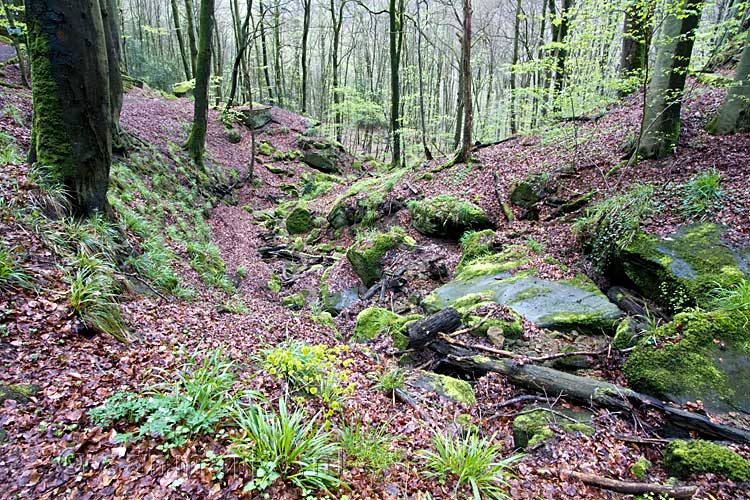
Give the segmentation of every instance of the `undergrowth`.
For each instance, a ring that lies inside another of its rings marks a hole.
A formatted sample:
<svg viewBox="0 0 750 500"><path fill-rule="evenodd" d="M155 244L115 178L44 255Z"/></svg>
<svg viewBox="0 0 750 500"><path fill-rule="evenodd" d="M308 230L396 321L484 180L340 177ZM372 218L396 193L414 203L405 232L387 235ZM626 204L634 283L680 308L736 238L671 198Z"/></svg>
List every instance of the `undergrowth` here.
<svg viewBox="0 0 750 500"><path fill-rule="evenodd" d="M721 174L714 168L697 173L682 187L682 201L681 210L688 218L703 220L721 210L723 206L723 202L725 198L725 194L721 186Z"/></svg>

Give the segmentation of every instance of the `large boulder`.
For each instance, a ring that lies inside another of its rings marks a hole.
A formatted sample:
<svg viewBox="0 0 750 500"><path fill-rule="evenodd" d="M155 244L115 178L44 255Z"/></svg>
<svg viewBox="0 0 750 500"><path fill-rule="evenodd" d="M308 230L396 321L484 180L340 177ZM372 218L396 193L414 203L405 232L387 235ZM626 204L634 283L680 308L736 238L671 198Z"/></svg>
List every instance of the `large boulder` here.
<svg viewBox="0 0 750 500"><path fill-rule="evenodd" d="M700 474L708 472L719 474L735 481L750 481L750 462L728 447L702 440L675 440L668 445L664 453L664 465L669 473L679 477L687 477L693 474Z"/></svg>
<svg viewBox="0 0 750 500"><path fill-rule="evenodd" d="M287 217L286 222L286 226L287 230L290 235L304 234L310 232L314 226L314 219L312 214L308 209L301 205L299 205L293 209Z"/></svg>
<svg viewBox="0 0 750 500"><path fill-rule="evenodd" d="M552 191L551 186L551 176L547 173L534 173L521 180L515 181L511 187L509 198L512 204L523 208L530 209L540 202Z"/></svg>
<svg viewBox="0 0 750 500"><path fill-rule="evenodd" d="M623 273L639 290L644 296L677 310L697 304L702 305L709 299L713 290L719 287L730 287L748 275L748 257L750 249L733 247L722 240L724 228L711 222L682 227L672 236L664 238L640 232L627 247L619 253L611 268L616 273Z"/></svg>
<svg viewBox="0 0 750 500"><path fill-rule="evenodd" d="M408 205L412 220L412 224L419 232L428 236L435 236L458 240L466 231L473 230L491 229L495 227L482 208L472 203L447 195L439 195L434 197L412 202Z"/></svg>
<svg viewBox="0 0 750 500"><path fill-rule="evenodd" d="M262 128L272 120L271 106L259 104L253 104L253 106L247 105L235 107L232 109L239 114L240 120L244 125L253 130Z"/></svg>
<svg viewBox="0 0 750 500"><path fill-rule="evenodd" d="M739 411L750 414L750 304L745 306L711 311L694 311L678 314L673 321L659 328L639 343L630 355L623 368L623 372L634 389L652 394L679 403L700 400L709 411L720 412Z"/></svg>
<svg viewBox="0 0 750 500"><path fill-rule="evenodd" d="M304 137L299 139L298 143L302 151L302 161L309 166L324 173L331 174L340 174L342 170L342 165L343 149L339 144L322 139L313 140Z"/></svg>
<svg viewBox="0 0 750 500"><path fill-rule="evenodd" d="M452 281L435 290L423 300L423 307L430 312L450 307L460 309L472 303L490 302L505 305L524 318L543 328L595 333L602 332L609 333L614 331L615 325L622 313L597 287L591 280L582 275L570 280L547 280L533 276L533 270L518 271L529 262L521 247L510 247L500 253L480 257L463 265Z"/></svg>

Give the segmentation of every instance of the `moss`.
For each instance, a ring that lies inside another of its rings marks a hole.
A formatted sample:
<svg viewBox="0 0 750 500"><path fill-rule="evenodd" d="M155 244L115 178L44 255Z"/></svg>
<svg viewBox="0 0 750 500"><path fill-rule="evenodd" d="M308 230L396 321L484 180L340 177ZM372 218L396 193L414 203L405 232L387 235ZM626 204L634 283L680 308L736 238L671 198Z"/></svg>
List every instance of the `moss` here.
<svg viewBox="0 0 750 500"><path fill-rule="evenodd" d="M494 230L488 229L481 231L468 231L460 238L460 244L462 251L462 258L458 267L459 271L465 265L479 257L492 253L495 247L495 238L496 234Z"/></svg>
<svg viewBox="0 0 750 500"><path fill-rule="evenodd" d="M513 430L514 444L516 448L520 448L533 447L554 435L552 430L549 425L556 422L556 416L552 411L542 408L517 416L513 422ZM573 433L578 432L587 436L591 436L595 433L595 429L589 425L581 422L574 422L567 421L560 423L560 427L564 432Z"/></svg>
<svg viewBox="0 0 750 500"><path fill-rule="evenodd" d="M393 339L394 346L398 349L406 349L408 342L408 338L405 334L406 326L411 322L421 318L423 316L415 315L401 316L386 309L377 307L373 307L362 310L358 315L356 321L352 340L356 342L366 342L374 339L383 333L390 333Z"/></svg>
<svg viewBox="0 0 750 500"><path fill-rule="evenodd" d="M691 474L708 472L720 474L732 480L739 481L750 481L750 462L729 448L705 441L699 440L677 440L670 443L667 447L664 454L664 466L672 474L679 476L687 476Z"/></svg>
<svg viewBox="0 0 750 500"><path fill-rule="evenodd" d="M521 247L513 246L499 253L479 257L461 267L454 278L460 280L467 280L481 276L488 276L506 272L511 272L529 263L530 260Z"/></svg>
<svg viewBox="0 0 750 500"><path fill-rule="evenodd" d="M308 233L314 226L313 216L310 211L303 206L299 205L292 210L287 217L286 222L286 227L289 234L292 235Z"/></svg>
<svg viewBox="0 0 750 500"><path fill-rule="evenodd" d="M592 292L597 294L601 292L600 288L587 276L578 272L574 278L561 280L558 282L562 283L569 284L577 288Z"/></svg>
<svg viewBox="0 0 750 500"><path fill-rule="evenodd" d="M13 400L21 404L28 403L30 399L40 392L40 387L32 384L9 384L11 385L0 384L0 405L7 400Z"/></svg>
<svg viewBox="0 0 750 500"><path fill-rule="evenodd" d="M514 296L507 302L510 304L527 300L532 299L540 295L547 294L550 290L550 288L540 287L532 287L525 289Z"/></svg>
<svg viewBox="0 0 750 500"><path fill-rule="evenodd" d="M346 257L351 264L354 271L366 286L371 286L380 279L382 273L381 260L386 253L402 244L413 246L415 243L413 239L407 236L403 228L395 227L386 233L379 233L369 238L354 244L347 250Z"/></svg>
<svg viewBox="0 0 750 500"><path fill-rule="evenodd" d="M427 385L433 390L445 398L467 405L472 405L477 401L472 387L469 382L444 375L428 372L424 372L424 378Z"/></svg>
<svg viewBox="0 0 750 500"><path fill-rule="evenodd" d="M55 79L50 58L50 49L47 35L42 31L38 22L34 22L28 28L28 41L29 57L33 72L32 88L34 108L32 130L31 147L35 148L36 160L39 165L54 167L55 171L66 185L73 181L76 175L77 162L73 154L72 144L65 125L63 106L59 99L58 85Z"/></svg>
<svg viewBox="0 0 750 500"><path fill-rule="evenodd" d="M574 313L570 312L549 314L538 319L537 322L540 325L555 325L556 329L565 330L568 328L589 331L600 331L611 332L614 328L617 321L609 316L609 312L601 311L603 312L596 312Z"/></svg>
<svg viewBox="0 0 750 500"><path fill-rule="evenodd" d="M274 274L273 274L267 283L267 287L274 293L280 293L282 286L281 281L278 275Z"/></svg>
<svg viewBox="0 0 750 500"><path fill-rule="evenodd" d="M479 230L494 227L484 211L475 204L446 195L441 195L419 201L413 201L408 204L414 228L426 235L458 239L467 230Z"/></svg>
<svg viewBox="0 0 750 500"><path fill-rule="evenodd" d="M258 153L265 156L272 156L276 150L275 149L270 143L266 141L263 141L258 144L257 149Z"/></svg>
<svg viewBox="0 0 750 500"><path fill-rule="evenodd" d="M705 223L684 228L676 235L668 239L663 239L644 233L639 233L623 252L622 266L625 273L641 290L647 297L652 298L676 309L696 304L701 304L708 300L712 291L718 287L729 287L738 283L745 276L733 251L721 243L722 229L717 224Z"/></svg>
<svg viewBox="0 0 750 500"><path fill-rule="evenodd" d="M495 295L491 289L486 291L467 294L452 303L451 307L455 309L463 316L465 316L482 306L486 305L493 304Z"/></svg>
<svg viewBox="0 0 750 500"><path fill-rule="evenodd" d="M665 397L694 398L716 397L722 401L732 401L737 404L736 398L748 397L733 390L732 385L740 383L740 379L729 381L724 371L727 365L723 360L733 352L746 358L750 353L750 341L747 334L749 308L741 308L733 310L697 311L678 314L672 322L657 329L654 335L655 342L641 342L633 351L623 367L624 374L634 389Z"/></svg>
<svg viewBox="0 0 750 500"><path fill-rule="evenodd" d="M507 339L519 339L523 334L523 325L520 317L515 313L511 313L516 317L512 320L498 319L489 319L485 321L476 329L472 333L477 336L486 336L490 328L497 328L502 331L502 335ZM467 327L471 327L478 324L485 319L479 316L471 315L466 318L464 322Z"/></svg>
<svg viewBox="0 0 750 500"><path fill-rule="evenodd" d="M172 90L173 94L177 96L185 96L189 94L194 90L195 86L195 80L193 79L187 81L179 82L173 85Z"/></svg>
<svg viewBox="0 0 750 500"><path fill-rule="evenodd" d="M631 465L630 470L631 474L637 479L643 479L651 468L653 464L649 460L644 457L640 457L636 462Z"/></svg>
<svg viewBox="0 0 750 500"><path fill-rule="evenodd" d="M305 304L305 298L303 294L299 293L293 294L282 298L282 305L291 309L295 310L299 310L303 308Z"/></svg>
<svg viewBox="0 0 750 500"><path fill-rule="evenodd" d="M633 346L635 341L635 328L633 324L633 320L629 317L624 317L617 325L613 341L614 346L619 349L626 349Z"/></svg>

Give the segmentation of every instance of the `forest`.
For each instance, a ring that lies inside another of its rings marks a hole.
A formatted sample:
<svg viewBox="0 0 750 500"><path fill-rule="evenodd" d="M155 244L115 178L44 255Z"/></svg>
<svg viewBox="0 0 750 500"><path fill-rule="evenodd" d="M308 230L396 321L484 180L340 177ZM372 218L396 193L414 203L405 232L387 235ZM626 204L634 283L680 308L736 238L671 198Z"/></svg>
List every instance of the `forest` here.
<svg viewBox="0 0 750 500"><path fill-rule="evenodd" d="M0 485L0 499L486 499L746 499L750 492L750 1L732 0L0 0Z"/></svg>

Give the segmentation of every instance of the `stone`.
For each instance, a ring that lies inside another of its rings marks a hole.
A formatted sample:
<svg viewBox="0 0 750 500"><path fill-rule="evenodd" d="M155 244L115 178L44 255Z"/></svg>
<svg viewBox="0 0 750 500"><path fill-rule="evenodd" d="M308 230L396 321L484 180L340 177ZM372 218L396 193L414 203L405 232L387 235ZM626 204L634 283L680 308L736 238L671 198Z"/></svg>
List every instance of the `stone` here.
<svg viewBox="0 0 750 500"><path fill-rule="evenodd" d="M564 432L579 432L587 436L593 435L596 431L591 425L591 415L585 412L578 412L570 410L552 410L541 407L520 413L513 421L512 429L515 449L523 449L538 445L555 435L550 425L553 425Z"/></svg>
<svg viewBox="0 0 750 500"><path fill-rule="evenodd" d="M239 114L241 122L250 129L256 130L261 128L268 124L272 119L271 106L259 104L253 104L253 106L245 105L232 108L232 109Z"/></svg>
<svg viewBox="0 0 750 500"><path fill-rule="evenodd" d="M173 94L178 97L183 98L192 96L194 91L195 83L195 79L187 81L179 82L173 85L172 90Z"/></svg>
<svg viewBox="0 0 750 500"><path fill-rule="evenodd" d="M750 461L741 457L738 453L725 446L701 440L675 440L668 445L664 453L664 466L670 473L679 477L686 477L692 474L709 472L719 474L735 481L750 481Z"/></svg>
<svg viewBox="0 0 750 500"><path fill-rule="evenodd" d="M712 223L702 223L680 227L676 233L664 238L641 232L615 258L612 269L622 273L626 278L637 286L639 292L648 298L676 310L695 305L702 305L711 298L712 291L718 287L728 287L738 283L748 275L747 257L750 253L750 249L734 247L721 240L726 228Z"/></svg>
<svg viewBox="0 0 750 500"><path fill-rule="evenodd" d="M31 398L40 392L40 387L32 384L14 384L8 385L0 383L0 406L7 400L13 400L20 404L25 404L30 402Z"/></svg>
<svg viewBox="0 0 750 500"><path fill-rule="evenodd" d="M509 198L512 204L526 209L531 209L548 195L548 187L550 180L550 175L546 173L538 173L536 174L531 174L524 179L517 181L512 185Z"/></svg>
<svg viewBox="0 0 750 500"><path fill-rule="evenodd" d="M360 278L365 286L371 286L380 279L382 273L381 260L388 251L394 249L403 244L413 247L415 244L414 240L406 234L402 227L393 227L386 233L380 233L353 244L347 251L346 256L354 271Z"/></svg>
<svg viewBox="0 0 750 500"><path fill-rule="evenodd" d="M492 229L496 226L490 220L482 208L470 202L446 195L440 195L417 201L413 201L408 204L409 211L411 215L413 227L422 234L429 236L433 236L457 240L467 231L474 230Z"/></svg>
<svg viewBox="0 0 750 500"><path fill-rule="evenodd" d="M424 371L420 371L420 375L415 382L416 386L424 390L435 392L443 398L470 406L476 402L476 398L473 388L469 382L445 375Z"/></svg>
<svg viewBox="0 0 750 500"><path fill-rule="evenodd" d="M286 224L287 232L291 235L304 234L310 232L314 226L314 221L312 213L309 210L302 206L296 206L289 214L286 219Z"/></svg>
<svg viewBox="0 0 750 500"><path fill-rule="evenodd" d="M399 315L387 309L376 307L371 307L363 310L357 316L352 340L356 342L365 342L373 340L383 333L388 334L392 337L394 347L398 349L406 349L409 341L406 331L408 323L421 319L422 315Z"/></svg>

